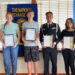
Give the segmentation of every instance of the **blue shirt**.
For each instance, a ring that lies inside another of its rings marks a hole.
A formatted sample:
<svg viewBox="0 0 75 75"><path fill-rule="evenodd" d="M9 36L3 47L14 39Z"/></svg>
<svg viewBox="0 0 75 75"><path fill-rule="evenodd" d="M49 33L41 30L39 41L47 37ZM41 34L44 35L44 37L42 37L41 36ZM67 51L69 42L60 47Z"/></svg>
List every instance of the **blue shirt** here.
<svg viewBox="0 0 75 75"><path fill-rule="evenodd" d="M17 40L17 32L19 28L18 25L19 24L13 23L10 25L6 25L4 29L4 25L0 25L2 26L0 27L3 33L6 34L12 34L14 37L14 41L16 44Z"/></svg>

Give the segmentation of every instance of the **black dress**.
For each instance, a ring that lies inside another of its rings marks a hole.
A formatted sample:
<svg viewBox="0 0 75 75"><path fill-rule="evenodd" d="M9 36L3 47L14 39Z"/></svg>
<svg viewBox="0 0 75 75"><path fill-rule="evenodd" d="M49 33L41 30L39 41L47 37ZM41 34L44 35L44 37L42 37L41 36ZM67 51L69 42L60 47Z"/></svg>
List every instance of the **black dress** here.
<svg viewBox="0 0 75 75"><path fill-rule="evenodd" d="M71 69L71 74L74 75L75 75L75 71L74 64L75 54L74 50L68 49L64 49L63 48L62 53L64 59L65 67L66 75L69 75L69 66ZM74 37L74 42L73 42L75 45L75 30L73 31L71 31L63 30L61 34L61 39L59 40L61 40L65 37Z"/></svg>

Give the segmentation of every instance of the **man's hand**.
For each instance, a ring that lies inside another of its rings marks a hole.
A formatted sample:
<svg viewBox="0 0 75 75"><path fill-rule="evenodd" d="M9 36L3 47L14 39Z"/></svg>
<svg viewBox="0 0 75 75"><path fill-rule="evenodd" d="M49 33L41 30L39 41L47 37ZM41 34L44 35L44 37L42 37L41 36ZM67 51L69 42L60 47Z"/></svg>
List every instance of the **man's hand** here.
<svg viewBox="0 0 75 75"><path fill-rule="evenodd" d="M36 40L34 41L37 45L39 41L39 39L36 39Z"/></svg>
<svg viewBox="0 0 75 75"><path fill-rule="evenodd" d="M53 43L52 48L54 48L56 44L57 43Z"/></svg>

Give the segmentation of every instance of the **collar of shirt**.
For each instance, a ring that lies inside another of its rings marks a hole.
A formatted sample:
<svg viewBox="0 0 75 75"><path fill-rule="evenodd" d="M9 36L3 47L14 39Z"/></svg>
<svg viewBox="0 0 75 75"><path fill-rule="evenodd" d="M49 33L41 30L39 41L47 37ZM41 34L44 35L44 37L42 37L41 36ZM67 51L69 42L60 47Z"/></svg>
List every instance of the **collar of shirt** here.
<svg viewBox="0 0 75 75"><path fill-rule="evenodd" d="M51 25L53 22L49 23L47 23L48 29L50 24Z"/></svg>
<svg viewBox="0 0 75 75"><path fill-rule="evenodd" d="M51 23L47 23L47 25L49 25L53 23L52 21Z"/></svg>

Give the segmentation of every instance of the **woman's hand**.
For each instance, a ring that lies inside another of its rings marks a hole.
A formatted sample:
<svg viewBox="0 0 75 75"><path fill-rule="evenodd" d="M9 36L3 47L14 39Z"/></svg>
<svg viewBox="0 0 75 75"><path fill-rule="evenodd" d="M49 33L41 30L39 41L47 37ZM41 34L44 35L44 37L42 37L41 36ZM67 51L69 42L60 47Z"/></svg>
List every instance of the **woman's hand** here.
<svg viewBox="0 0 75 75"><path fill-rule="evenodd" d="M17 48L15 47L19 44L18 43L14 43L16 44L12 47L15 48Z"/></svg>
<svg viewBox="0 0 75 75"><path fill-rule="evenodd" d="M3 42L3 48L6 48L5 44Z"/></svg>

